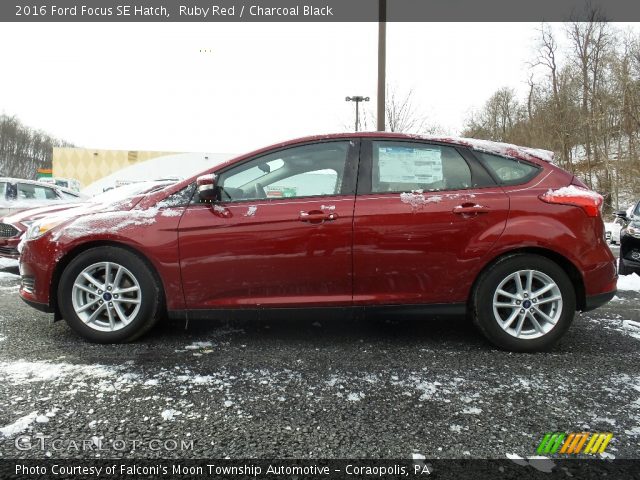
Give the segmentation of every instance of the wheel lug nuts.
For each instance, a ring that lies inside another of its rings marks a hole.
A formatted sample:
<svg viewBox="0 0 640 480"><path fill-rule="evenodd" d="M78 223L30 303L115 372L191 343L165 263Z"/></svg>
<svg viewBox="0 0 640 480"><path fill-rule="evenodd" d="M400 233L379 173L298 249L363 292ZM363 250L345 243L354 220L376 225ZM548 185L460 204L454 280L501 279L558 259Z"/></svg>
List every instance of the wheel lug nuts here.
<svg viewBox="0 0 640 480"><path fill-rule="evenodd" d="M533 299L533 301L532 299L533 303L537 303L537 299Z"/></svg>
<svg viewBox="0 0 640 480"><path fill-rule="evenodd" d="M101 299L99 302L100 306L101 305L104 303Z"/></svg>
<svg viewBox="0 0 640 480"><path fill-rule="evenodd" d="M110 302L109 304L109 308L113 308L113 303Z"/></svg>
<svg viewBox="0 0 640 480"><path fill-rule="evenodd" d="M524 293L524 297L527 298L528 296L528 294L526 293Z"/></svg>
<svg viewBox="0 0 640 480"><path fill-rule="evenodd" d="M530 310L531 313L534 313L534 309L532 307Z"/></svg>
<svg viewBox="0 0 640 480"><path fill-rule="evenodd" d="M114 294L114 298L117 298L115 299L119 298L119 295L118 294Z"/></svg>
<svg viewBox="0 0 640 480"><path fill-rule="evenodd" d="M520 313L525 313L525 311L526 310L522 309L521 308Z"/></svg>
<svg viewBox="0 0 640 480"><path fill-rule="evenodd" d="M107 290L110 291L112 290L112 287L109 286L108 288L107 286Z"/></svg>

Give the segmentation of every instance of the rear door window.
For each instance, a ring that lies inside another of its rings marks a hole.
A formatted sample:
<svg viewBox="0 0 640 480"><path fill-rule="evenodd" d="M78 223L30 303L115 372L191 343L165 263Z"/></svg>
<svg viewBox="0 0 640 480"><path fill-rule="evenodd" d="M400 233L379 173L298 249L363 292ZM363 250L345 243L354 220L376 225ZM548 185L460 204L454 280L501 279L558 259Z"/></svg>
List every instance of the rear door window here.
<svg viewBox="0 0 640 480"><path fill-rule="evenodd" d="M5 182L0 182L0 200L5 200L7 191L7 183Z"/></svg>
<svg viewBox="0 0 640 480"><path fill-rule="evenodd" d="M373 142L372 163L372 192L376 193L389 192L402 192L418 190L424 191L457 190L470 188L472 184L472 177L470 168L466 161L454 148L446 146L406 142L381 141Z"/></svg>

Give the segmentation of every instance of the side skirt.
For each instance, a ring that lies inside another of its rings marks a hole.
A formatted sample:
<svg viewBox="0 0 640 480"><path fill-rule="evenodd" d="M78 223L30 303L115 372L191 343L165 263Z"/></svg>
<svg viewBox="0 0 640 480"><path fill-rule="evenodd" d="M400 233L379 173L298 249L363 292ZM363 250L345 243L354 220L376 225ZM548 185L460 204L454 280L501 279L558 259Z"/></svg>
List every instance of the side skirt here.
<svg viewBox="0 0 640 480"><path fill-rule="evenodd" d="M176 319L191 319L198 320L205 319L218 320L222 319L229 320L243 320L287 318L293 316L302 316L306 319L319 319L328 317L349 319L354 318L387 318L428 317L432 318L451 317L458 317L466 315L466 306L463 302L454 304L400 305L329 307L258 308L176 310L168 311L169 318Z"/></svg>

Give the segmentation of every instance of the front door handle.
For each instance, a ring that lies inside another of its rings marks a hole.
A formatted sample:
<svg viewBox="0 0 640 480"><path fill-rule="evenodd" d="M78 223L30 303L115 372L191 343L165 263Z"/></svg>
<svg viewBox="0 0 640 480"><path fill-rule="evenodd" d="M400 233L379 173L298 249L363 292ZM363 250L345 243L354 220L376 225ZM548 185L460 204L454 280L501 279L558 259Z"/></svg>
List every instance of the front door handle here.
<svg viewBox="0 0 640 480"><path fill-rule="evenodd" d="M301 211L299 217L299 221L317 224L318 223L322 223L326 221L332 221L337 219L338 215L334 212L330 213L326 213L320 210L313 210L308 212Z"/></svg>
<svg viewBox="0 0 640 480"><path fill-rule="evenodd" d="M471 203L464 203L466 204L459 205L453 208L452 212L456 214L467 215L476 215L490 212L489 211L489 208L485 206L477 204Z"/></svg>

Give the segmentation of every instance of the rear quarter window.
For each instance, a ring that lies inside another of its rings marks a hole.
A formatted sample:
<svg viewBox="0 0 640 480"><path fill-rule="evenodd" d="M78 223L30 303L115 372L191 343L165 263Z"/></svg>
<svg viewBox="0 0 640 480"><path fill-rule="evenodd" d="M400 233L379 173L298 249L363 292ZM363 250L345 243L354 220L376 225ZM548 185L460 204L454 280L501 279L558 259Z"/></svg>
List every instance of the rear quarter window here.
<svg viewBox="0 0 640 480"><path fill-rule="evenodd" d="M500 156L476 151L475 154L483 165L489 170L501 185L516 185L526 183L535 177L540 172L540 167L520 160Z"/></svg>

